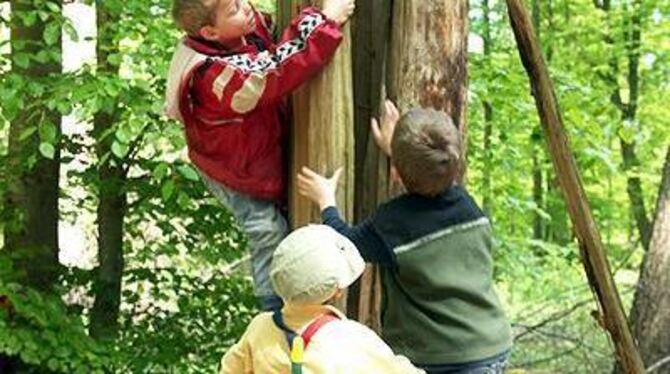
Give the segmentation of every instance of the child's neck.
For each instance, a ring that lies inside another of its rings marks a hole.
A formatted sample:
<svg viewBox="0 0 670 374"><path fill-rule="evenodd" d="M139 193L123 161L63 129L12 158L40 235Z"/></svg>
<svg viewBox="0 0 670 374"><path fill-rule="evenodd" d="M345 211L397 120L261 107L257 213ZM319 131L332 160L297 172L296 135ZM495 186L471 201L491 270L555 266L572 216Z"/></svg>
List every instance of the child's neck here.
<svg viewBox="0 0 670 374"><path fill-rule="evenodd" d="M199 36L190 36L190 38L202 44L218 50L234 51L235 50L246 45L247 45L246 38L242 37L238 39L230 40L215 40L209 39Z"/></svg>
<svg viewBox="0 0 670 374"><path fill-rule="evenodd" d="M235 50L239 48L247 45L246 39L243 37L238 38L240 39L228 40L221 40L219 43L223 46L228 50Z"/></svg>

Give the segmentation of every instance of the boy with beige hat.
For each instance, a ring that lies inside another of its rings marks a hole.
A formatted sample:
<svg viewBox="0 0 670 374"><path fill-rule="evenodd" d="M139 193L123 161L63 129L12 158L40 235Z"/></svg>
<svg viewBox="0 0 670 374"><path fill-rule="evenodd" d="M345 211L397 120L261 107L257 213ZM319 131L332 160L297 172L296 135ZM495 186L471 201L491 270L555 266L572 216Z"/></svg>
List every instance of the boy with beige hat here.
<svg viewBox="0 0 670 374"><path fill-rule="evenodd" d="M361 324L347 319L343 313L330 304L341 296L344 290L363 273L364 262L353 243L328 226L320 225L311 225L299 229L287 236L279 245L273 256L270 275L275 291L283 299L285 306L279 311L262 313L253 319L238 343L231 347L222 359L220 373L273 373L386 373L423 373L402 356L396 356L391 350L372 330Z"/></svg>

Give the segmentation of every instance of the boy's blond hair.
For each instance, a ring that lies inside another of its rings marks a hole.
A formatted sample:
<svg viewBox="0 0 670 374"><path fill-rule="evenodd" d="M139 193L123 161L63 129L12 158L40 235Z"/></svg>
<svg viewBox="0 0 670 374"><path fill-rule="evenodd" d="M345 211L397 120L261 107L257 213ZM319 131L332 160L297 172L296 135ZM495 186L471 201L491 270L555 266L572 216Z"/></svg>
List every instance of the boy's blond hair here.
<svg viewBox="0 0 670 374"><path fill-rule="evenodd" d="M408 191L426 196L436 196L455 183L461 169L461 142L460 133L453 123L452 119L445 113L429 109L413 109L401 117L394 131L391 144L391 153L392 161Z"/></svg>
<svg viewBox="0 0 670 374"><path fill-rule="evenodd" d="M200 31L202 27L210 25L214 23L215 12L220 0L173 0L172 15L178 27L190 35L199 35Z"/></svg>

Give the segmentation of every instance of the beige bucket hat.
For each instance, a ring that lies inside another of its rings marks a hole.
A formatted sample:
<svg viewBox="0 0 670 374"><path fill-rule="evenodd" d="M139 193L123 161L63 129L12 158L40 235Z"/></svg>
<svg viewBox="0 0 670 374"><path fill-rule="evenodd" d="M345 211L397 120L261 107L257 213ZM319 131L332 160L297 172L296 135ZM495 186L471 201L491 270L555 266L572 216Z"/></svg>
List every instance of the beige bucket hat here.
<svg viewBox="0 0 670 374"><path fill-rule="evenodd" d="M344 289L353 283L362 273L365 266L364 261L353 243L330 227L323 225L308 225L292 232L280 243L273 256L270 273L271 280L276 292L283 300L285 304L320 304L326 301L334 295L338 289Z"/></svg>

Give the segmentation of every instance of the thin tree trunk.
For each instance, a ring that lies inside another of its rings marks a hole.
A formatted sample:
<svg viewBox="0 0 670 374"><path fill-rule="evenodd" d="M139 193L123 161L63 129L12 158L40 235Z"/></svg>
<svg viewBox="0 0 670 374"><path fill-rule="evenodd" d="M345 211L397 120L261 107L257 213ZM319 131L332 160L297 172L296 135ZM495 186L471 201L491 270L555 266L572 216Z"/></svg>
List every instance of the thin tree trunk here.
<svg viewBox="0 0 670 374"><path fill-rule="evenodd" d="M494 112L492 104L486 99L483 103L484 115L484 136L483 143L484 155L483 186L483 209L489 217L493 217L492 179L493 157L492 141ZM490 5L489 0L483 0L482 6L484 26L483 33L483 45L485 60L489 60L493 46L493 42L491 34Z"/></svg>
<svg viewBox="0 0 670 374"><path fill-rule="evenodd" d="M639 63L640 53L642 10L640 0L634 0L632 14L627 22L624 42L628 60L628 71L626 76L629 93L628 102L624 102L621 96L617 76L619 71L616 57L609 58L610 72L603 77L612 87L611 102L621 111L621 118L624 124L633 125L635 121L638 106L639 90ZM630 202L630 208L643 248L648 251L652 226L646 206L640 177L636 174L641 165L636 153L636 144L634 139L630 140L619 136L623 165L623 169L627 174L627 192ZM596 3L596 6L609 14L611 10L611 4L608 0L601 3ZM604 39L607 44L614 45L614 40L609 34L605 34Z"/></svg>
<svg viewBox="0 0 670 374"><path fill-rule="evenodd" d="M521 59L530 79L530 83L540 117L549 145L550 152L578 238L585 270L590 283L596 294L600 303L604 325L609 332L616 349L617 357L626 372L634 374L644 372L643 364L630 332L599 234L583 188L574 158L571 152L551 80L537 41L534 37L532 25L522 0L506 0L510 19L517 43Z"/></svg>
<svg viewBox="0 0 670 374"><path fill-rule="evenodd" d="M383 82L384 78L391 17L391 0L358 1L352 32L353 43L355 116L356 136L356 183L354 216L357 222L366 219L388 196L388 159L378 148L370 132L370 119L380 115L379 107L383 99ZM375 265L369 265L358 283L349 289L348 311L350 316L378 331L381 327L379 319L379 308L381 296L381 288L379 276L379 268Z"/></svg>
<svg viewBox="0 0 670 374"><path fill-rule="evenodd" d="M670 145L667 150L662 175L663 175L657 201L655 218L649 250L645 254L641 268L640 277L636 289L631 316L634 333L639 345L642 358L647 367L664 358L670 356L670 211ZM670 373L670 363L659 369L656 373Z"/></svg>
<svg viewBox="0 0 670 374"><path fill-rule="evenodd" d="M642 5L640 0L635 0L633 4L634 8L626 35L626 46L628 61L628 68L627 79L629 91L629 102L624 104L619 100L623 120L632 124L635 120L638 106L639 88L639 67L641 32L641 19ZM640 177L634 174L627 177L627 191L631 203L631 207L643 247L647 250L649 246L652 226L645 205ZM621 138L622 157L624 161L624 171L635 173L640 166L636 153L636 144L634 139L629 143L626 139Z"/></svg>
<svg viewBox="0 0 670 374"><path fill-rule="evenodd" d="M565 245L571 241L573 237L566 211L566 206L561 194L558 180L551 166L551 160L548 158L544 158L545 168L546 172L544 180L545 184L544 202L545 208L552 220L545 225L545 229L544 237L546 241L550 241L561 245ZM554 29L554 5L553 0L547 1L548 19L548 33L553 33ZM547 63L550 64L552 60L553 50L552 43L547 43L549 44L545 47L547 59ZM541 128L537 129L541 134Z"/></svg>
<svg viewBox="0 0 670 374"><path fill-rule="evenodd" d="M112 340L118 335L118 321L121 298L122 275L124 266L123 249L123 224L126 212L127 201L125 189L126 174L122 161L114 157L103 157L110 154L115 137L103 135L114 127L118 117L116 109L110 112L102 110L94 115L94 136L96 140L96 155L101 164L97 165L99 182L97 214L98 234L98 266L94 283L95 300L91 313L89 330L92 337L101 340ZM102 76L117 77L120 66L110 63L108 58L110 54L119 52L114 39L115 27L119 20L118 16L113 14L105 7L103 2L98 2L96 8L98 37L96 49L97 57L97 75ZM112 104L112 109L117 106Z"/></svg>
<svg viewBox="0 0 670 374"><path fill-rule="evenodd" d="M530 138L532 153L532 165L533 184L532 195L536 208L533 213L533 239L540 240L544 238L544 221L542 216L539 212L540 209L544 209L543 198L543 192L542 157L542 149L540 145L541 137L541 132L539 125L534 127ZM532 5L532 18L537 40L541 40L541 5L539 0L533 0Z"/></svg>
<svg viewBox="0 0 670 374"><path fill-rule="evenodd" d="M61 117L59 113L46 107L47 94L37 97L28 95L26 90L22 96L23 107L15 117L10 119L9 139L6 174L7 180L7 192L3 206L13 223L5 226L4 232L6 249L15 260L15 266L22 274L21 283L42 290L50 290L56 283L59 271L58 252L58 222L59 218L58 201L60 162L60 153ZM33 61L25 68L20 66L15 62L12 66L12 74L19 76L26 81L46 86L49 80L61 72L61 36L59 31L54 44L46 46L43 37L46 27L51 23L37 22L30 26L23 25L20 16L12 19L10 34L12 54L23 53L32 56L45 49L57 50L59 56L57 60L44 63ZM55 150L51 159L45 158L38 149L41 141L37 131L23 140L22 135L39 127L50 128L50 133L55 134L54 140L50 138ZM36 12L33 2L15 0L10 2L12 14ZM61 1L54 2L60 9Z"/></svg>

